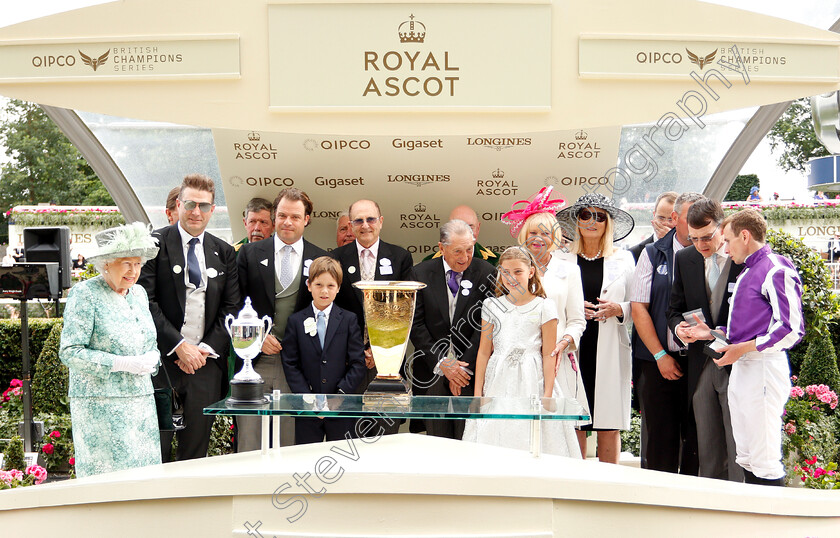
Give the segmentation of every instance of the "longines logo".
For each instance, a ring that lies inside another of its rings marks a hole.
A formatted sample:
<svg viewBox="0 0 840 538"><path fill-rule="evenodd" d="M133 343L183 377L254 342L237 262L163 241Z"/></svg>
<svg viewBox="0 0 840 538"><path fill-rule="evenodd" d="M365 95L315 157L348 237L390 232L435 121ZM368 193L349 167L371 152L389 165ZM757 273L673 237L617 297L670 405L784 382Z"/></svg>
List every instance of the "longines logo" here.
<svg viewBox="0 0 840 538"><path fill-rule="evenodd" d="M136 46L114 47L102 53L90 54L77 49L81 64L88 66L95 72L104 65L108 64L110 70L117 72L146 72L155 70L156 65L167 63L183 63L183 53L173 52L161 53L156 46ZM57 55L38 55L31 58L32 65L37 68L72 67L77 66L77 58L73 53Z"/></svg>
<svg viewBox="0 0 840 538"><path fill-rule="evenodd" d="M365 179L361 176L353 178L330 178L322 176L317 176L314 181L315 185L320 186L325 186L331 189L334 189L339 187L358 186L365 186Z"/></svg>
<svg viewBox="0 0 840 538"><path fill-rule="evenodd" d="M532 142L531 137L467 137L467 146L475 146L494 149L497 151L503 151L501 150L521 146L530 146Z"/></svg>
<svg viewBox="0 0 840 538"><path fill-rule="evenodd" d="M251 132L248 137L252 141L252 136L257 135L257 140L243 143L234 143L233 148L235 155L235 159L240 160L277 160L277 149L273 143L267 143L259 142L259 133Z"/></svg>
<svg viewBox="0 0 840 538"><path fill-rule="evenodd" d="M714 50L710 53L706 55L701 57L686 48L687 55L691 63L696 64L703 71L704 66L709 64L713 62L716 56L717 50Z"/></svg>
<svg viewBox="0 0 840 538"><path fill-rule="evenodd" d="M362 97L404 96L416 97L421 95L431 97L445 96L454 97L459 77L453 75L461 69L451 62L449 51L423 51L393 50L381 52L368 50L364 52L364 72L388 72L394 75L383 78L375 76L371 77L362 92ZM407 45L424 44L426 33L426 26L412 15L398 26L399 42ZM437 72L437 76L425 76L430 72Z"/></svg>
<svg viewBox="0 0 840 538"><path fill-rule="evenodd" d="M401 183L420 187L435 183L445 182L450 182L451 179L449 174L393 174L387 174L387 183Z"/></svg>
<svg viewBox="0 0 840 538"><path fill-rule="evenodd" d="M408 151L412 151L416 149L443 149L442 139L432 140L407 140L399 138L392 139L392 147L399 149L404 149Z"/></svg>
<svg viewBox="0 0 840 538"><path fill-rule="evenodd" d="M438 229L440 225L440 219L438 215L434 213L426 213L427 207L421 202L414 206L414 213L400 213L400 229Z"/></svg>
<svg viewBox="0 0 840 538"><path fill-rule="evenodd" d="M371 145L369 140L347 140L343 139L331 140L325 140L319 141L311 138L305 140L303 144L305 150L312 152L319 148L326 150L366 150L370 149Z"/></svg>
<svg viewBox="0 0 840 538"><path fill-rule="evenodd" d="M587 132L580 130L574 136L574 141L562 141L558 143L558 159L591 159L599 157L601 149L597 141L593 140L589 140L589 136Z"/></svg>
<svg viewBox="0 0 840 538"><path fill-rule="evenodd" d="M102 65L107 62L110 50L106 50L105 53L93 58L87 55L80 50L79 49L79 53L83 63L91 67L95 71Z"/></svg>
<svg viewBox="0 0 840 538"><path fill-rule="evenodd" d="M313 211L312 216L315 218L320 218L337 219L342 211L336 210L331 211Z"/></svg>
<svg viewBox="0 0 840 538"><path fill-rule="evenodd" d="M607 176L566 176L559 178L555 176L549 176L544 179L544 186L563 187L588 185L595 186L606 185L610 182Z"/></svg>
<svg viewBox="0 0 840 538"><path fill-rule="evenodd" d="M515 180L505 179L505 172L498 168L490 173L492 179L480 179L476 180L476 188L477 186L476 196L511 196L517 194L519 187Z"/></svg>

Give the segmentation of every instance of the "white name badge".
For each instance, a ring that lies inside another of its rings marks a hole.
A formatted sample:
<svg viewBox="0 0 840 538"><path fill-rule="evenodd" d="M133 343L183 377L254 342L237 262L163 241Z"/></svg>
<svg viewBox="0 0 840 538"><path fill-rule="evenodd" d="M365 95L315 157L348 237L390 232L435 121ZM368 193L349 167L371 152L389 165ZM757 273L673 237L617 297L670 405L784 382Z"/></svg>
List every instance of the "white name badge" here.
<svg viewBox="0 0 840 538"><path fill-rule="evenodd" d="M732 282L728 284L728 292L730 293L734 292L735 288L735 284L736 283Z"/></svg>

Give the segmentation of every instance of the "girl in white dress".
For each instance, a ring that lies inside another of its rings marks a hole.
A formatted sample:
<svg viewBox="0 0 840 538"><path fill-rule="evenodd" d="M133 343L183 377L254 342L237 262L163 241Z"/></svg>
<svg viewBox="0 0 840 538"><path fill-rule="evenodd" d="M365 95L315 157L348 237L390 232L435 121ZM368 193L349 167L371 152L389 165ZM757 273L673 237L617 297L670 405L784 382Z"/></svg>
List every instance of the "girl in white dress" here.
<svg viewBox="0 0 840 538"><path fill-rule="evenodd" d="M477 357L475 388L475 395L514 398L527 398L533 395L548 398L565 397L555 379L555 360L551 355L556 342L557 314L553 301L547 300L532 256L523 247L510 247L500 256L495 298L484 300L482 312L482 335ZM463 440L527 450L530 443L530 421L521 420L476 419L467 421ZM550 420L542 422L542 451L575 458L581 458L572 423L567 421Z"/></svg>

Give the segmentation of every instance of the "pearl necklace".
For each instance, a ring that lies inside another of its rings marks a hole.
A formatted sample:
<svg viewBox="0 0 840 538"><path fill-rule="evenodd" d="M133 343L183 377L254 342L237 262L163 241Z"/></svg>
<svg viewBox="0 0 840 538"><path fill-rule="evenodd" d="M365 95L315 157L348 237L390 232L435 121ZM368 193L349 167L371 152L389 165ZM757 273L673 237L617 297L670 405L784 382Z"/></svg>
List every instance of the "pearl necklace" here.
<svg viewBox="0 0 840 538"><path fill-rule="evenodd" d="M594 261L599 258L601 257L602 252L603 251L599 249L598 253L593 257L591 257L591 258L587 256L582 252L580 254L581 257L588 261Z"/></svg>

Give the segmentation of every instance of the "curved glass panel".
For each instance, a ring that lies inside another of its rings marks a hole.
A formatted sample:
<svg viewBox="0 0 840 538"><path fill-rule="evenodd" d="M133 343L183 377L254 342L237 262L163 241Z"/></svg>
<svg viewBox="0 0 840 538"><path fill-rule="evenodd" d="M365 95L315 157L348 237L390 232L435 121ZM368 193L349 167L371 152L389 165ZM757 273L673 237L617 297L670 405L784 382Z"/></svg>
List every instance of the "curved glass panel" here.
<svg viewBox="0 0 840 538"><path fill-rule="evenodd" d="M125 176L156 228L167 224L164 208L167 195L172 188L179 185L185 175L193 173L205 174L219 183L220 173L211 131L207 129L166 123L149 122L77 111L79 116L98 139ZM223 188L216 188L216 209L208 226L208 232L230 241L230 228Z"/></svg>
<svg viewBox="0 0 840 538"><path fill-rule="evenodd" d="M690 191L703 192L719 163L757 108L752 107L704 116L705 127L701 128L687 120L688 128L677 141L671 142L663 135L661 130L655 131L655 123L631 125L622 127L619 155L619 164L629 170L647 170L642 173L630 174L630 182L617 181L615 197L617 202L632 214L637 225L627 242L631 245L652 232L650 224L652 204L660 193L667 191L685 192ZM661 156L651 144L651 139L662 152Z"/></svg>
<svg viewBox="0 0 840 538"><path fill-rule="evenodd" d="M707 3L721 5L767 15L825 29L829 28L840 15L840 0L801 0L794 2L787 0L701 0Z"/></svg>

